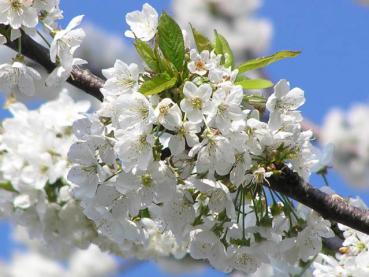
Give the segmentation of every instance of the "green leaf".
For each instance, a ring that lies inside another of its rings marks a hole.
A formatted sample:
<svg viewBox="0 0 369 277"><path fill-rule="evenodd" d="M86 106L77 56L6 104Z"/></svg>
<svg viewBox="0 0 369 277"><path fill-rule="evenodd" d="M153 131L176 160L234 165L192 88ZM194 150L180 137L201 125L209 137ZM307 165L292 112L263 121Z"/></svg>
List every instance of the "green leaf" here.
<svg viewBox="0 0 369 277"><path fill-rule="evenodd" d="M142 84L139 90L142 93L147 96L150 95L158 94L162 92L175 86L177 79L176 77L171 77L166 73L161 73L146 81Z"/></svg>
<svg viewBox="0 0 369 277"><path fill-rule="evenodd" d="M196 46L198 51L201 52L205 50L211 51L213 48L212 44L208 38L201 33L196 30L192 25L191 26L190 24L193 35Z"/></svg>
<svg viewBox="0 0 369 277"><path fill-rule="evenodd" d="M273 63L286 58L290 58L295 57L301 53L300 51L281 51L272 55L251 60L250 60L239 66L239 73L241 73L252 70L265 67L272 63Z"/></svg>
<svg viewBox="0 0 369 277"><path fill-rule="evenodd" d="M273 84L271 81L264 79L247 79L236 82L235 84L241 86L245 89L263 89L268 88L273 86Z"/></svg>
<svg viewBox="0 0 369 277"><path fill-rule="evenodd" d="M158 63L159 72L164 72L170 75L171 76L175 76L179 73L178 72L176 68L173 64L163 57L162 53L159 51L158 47L155 47L154 50L154 54Z"/></svg>
<svg viewBox="0 0 369 277"><path fill-rule="evenodd" d="M17 192L13 187L11 183L9 182L1 182L0 185L0 189L12 192Z"/></svg>
<svg viewBox="0 0 369 277"><path fill-rule="evenodd" d="M234 63L234 56L229 44L225 38L221 35L215 31L215 35L216 39L215 44L215 53L218 54L222 54L224 59L223 62L225 67L233 67Z"/></svg>
<svg viewBox="0 0 369 277"><path fill-rule="evenodd" d="M155 54L152 48L145 42L139 39L136 39L134 44L138 54L143 60L149 68L155 72L157 72L159 71L159 67L157 59Z"/></svg>
<svg viewBox="0 0 369 277"><path fill-rule="evenodd" d="M266 98L261 95L255 95L251 94L253 95L244 95L244 99L245 103L246 103L257 108L259 108L264 109L265 107L266 102L267 102Z"/></svg>
<svg viewBox="0 0 369 277"><path fill-rule="evenodd" d="M185 56L185 51L184 40L181 29L177 23L169 16L164 12L160 17L158 27L158 43L161 50L165 58L167 58L170 62L174 64L176 68L180 71L184 68L183 67Z"/></svg>

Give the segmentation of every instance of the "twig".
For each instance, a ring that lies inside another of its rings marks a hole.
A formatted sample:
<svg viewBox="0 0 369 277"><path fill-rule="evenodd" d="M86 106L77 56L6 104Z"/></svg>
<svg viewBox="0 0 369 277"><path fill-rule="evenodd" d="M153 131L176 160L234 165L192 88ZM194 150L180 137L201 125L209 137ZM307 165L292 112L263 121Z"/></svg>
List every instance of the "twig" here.
<svg viewBox="0 0 369 277"><path fill-rule="evenodd" d="M103 96L100 90L104 83L104 80L91 73L88 69L83 69L75 67L72 71L71 76L67 81L71 84L80 89L91 95L101 101L103 101ZM22 47L21 52L24 56L40 64L49 72L53 71L56 67L55 64L50 61L49 50L35 41L30 37L23 32L21 38L21 43ZM13 41L8 41L5 45L14 50L18 52L18 44L17 40ZM4 29L4 25L0 25L0 29Z"/></svg>
<svg viewBox="0 0 369 277"><path fill-rule="evenodd" d="M310 184L304 182L299 176L299 175L288 168L284 168L281 175L274 174L269 179L270 185L272 189L281 193L313 209L326 219L337 222L367 234L369 234L369 211L354 207L337 194L330 195L312 187Z"/></svg>

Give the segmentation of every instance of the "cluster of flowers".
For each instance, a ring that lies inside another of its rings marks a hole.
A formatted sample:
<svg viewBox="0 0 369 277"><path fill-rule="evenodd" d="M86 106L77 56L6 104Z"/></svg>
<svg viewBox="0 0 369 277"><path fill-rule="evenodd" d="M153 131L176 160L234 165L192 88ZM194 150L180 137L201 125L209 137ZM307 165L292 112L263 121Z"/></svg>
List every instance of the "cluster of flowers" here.
<svg viewBox="0 0 369 277"><path fill-rule="evenodd" d="M342 276L347 276L364 277L369 275L369 236L363 233L354 230L344 225L338 224L339 229L343 232L344 239L343 246L335 257L326 255L320 253L313 264L313 275L319 277ZM362 208L367 209L367 207L361 199L357 197L357 198L349 200L352 205Z"/></svg>
<svg viewBox="0 0 369 277"><path fill-rule="evenodd" d="M85 35L84 31L80 28L75 28L80 24L83 17L79 15L73 19L64 30L58 29L56 21L63 18L61 10L59 8L59 0L0 0L0 24L4 24L0 27L0 40L1 44L11 41L18 40L18 53L13 59L11 63L0 64L0 89L9 94L14 94L18 92L27 95L33 95L35 92L35 81L39 81L41 78L40 74L33 68L26 65L24 56L22 54L22 44L21 40L22 32L32 35L39 34L43 40L44 38L36 28L38 24L48 31L53 40L50 45L50 59L56 66L46 80L46 85L51 86L59 84L68 79L74 66L86 63L86 61L74 57L74 53L79 47Z"/></svg>
<svg viewBox="0 0 369 277"><path fill-rule="evenodd" d="M88 247L90 242L96 237L96 231L90 221L84 216L77 201L72 198L70 187L66 181L66 177L70 164L67 160L67 154L70 146L75 141L72 134L72 122L81 117L80 113L84 113L88 111L90 104L84 101L74 102L66 93L62 93L59 98L42 105L38 110L28 110L24 104L14 103L9 108L14 117L3 120L0 138L1 160L0 170L2 175L0 199L0 215L9 219L19 225L25 226L32 237L37 238L57 256L66 256L77 246L84 248Z"/></svg>
<svg viewBox="0 0 369 277"><path fill-rule="evenodd" d="M282 80L275 86L273 94L267 99L257 96L244 94L243 85L248 83L231 64L232 53L226 40L216 33L216 46L200 50L207 38L194 30L194 39L197 49L187 49L180 27L165 13L160 16L150 5L145 4L142 11L130 12L125 19L132 29L125 34L135 38L136 49L145 62L147 71L140 71L137 65L116 61L114 67L103 71L107 80L103 89L104 102L98 111L75 122L73 126L75 136L79 141L72 145L68 157L74 164L67 177L73 185L73 193L80 201L86 216L94 222L99 233L114 242L124 252L141 258L162 255L171 255L180 258L188 254L195 259L208 260L213 267L224 272L238 270L247 273L255 272L261 264L271 262L271 258L291 264L300 260L307 261L321 250L322 237L331 237L330 223L311 211L305 219L298 215L289 199L275 192L266 191L269 176L281 173L281 168L288 166L306 180L318 161L310 141L312 133L301 129L302 117L298 109L305 101L303 91L297 88L290 89L288 81ZM269 121L264 123L261 119L265 109L270 113Z"/></svg>
<svg viewBox="0 0 369 277"><path fill-rule="evenodd" d="M349 184L364 188L369 186L369 169L369 140L368 131L369 127L368 123L369 109L368 105L355 105L347 113L337 109L332 111L327 115L323 126L321 130L321 138L323 143L326 144L332 143L336 146L333 155L333 164L335 169L346 178ZM368 129L364 126L368 125Z"/></svg>
<svg viewBox="0 0 369 277"><path fill-rule="evenodd" d="M193 23L200 31L209 36L213 33L214 28L220 32L228 35L227 37L232 47L237 58L248 58L264 51L268 48L272 34L272 25L268 20L257 18L255 14L262 4L262 0L233 0L229 1L215 0L207 0L203 1L191 0L174 0L172 4L175 19L181 24L185 25L189 22Z"/></svg>

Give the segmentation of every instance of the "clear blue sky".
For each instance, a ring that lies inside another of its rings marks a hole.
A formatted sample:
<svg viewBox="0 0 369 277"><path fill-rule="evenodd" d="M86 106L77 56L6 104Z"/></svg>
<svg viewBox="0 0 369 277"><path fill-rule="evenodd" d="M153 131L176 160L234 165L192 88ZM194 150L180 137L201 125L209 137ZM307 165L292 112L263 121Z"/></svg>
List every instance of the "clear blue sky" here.
<svg viewBox="0 0 369 277"><path fill-rule="evenodd" d="M283 78L289 79L293 86L299 86L305 90L307 102L303 110L305 116L317 123L321 123L324 116L333 106L345 108L356 102L369 102L369 88L364 81L369 79L369 31L369 7L363 7L351 0L306 0L302 1L290 0L279 0L277 1L266 1L259 14L271 20L274 26L274 36L271 48L268 53L284 49L299 50L303 52L299 58L279 63L268 67L268 73L274 81ZM140 8L145 1L113 0L92 0L86 1L62 0L62 7L67 21L76 15L85 14L86 19L113 33L122 34L126 28L124 17L125 13ZM329 178L335 190L345 196L360 194L369 204L369 193L364 193L347 188L342 180L334 174L330 174ZM0 228L0 258L8 258L11 245L7 238L9 231L7 226L3 224ZM130 271L128 276L165 276L152 264L145 264L137 269ZM167 10L170 5L170 0L148 0L158 11ZM201 276L224 276L213 271L207 271ZM323 184L319 178L313 177L312 182L318 186ZM107 47L101 43L101 49L108 51ZM4 117L4 113L0 111L0 116Z"/></svg>

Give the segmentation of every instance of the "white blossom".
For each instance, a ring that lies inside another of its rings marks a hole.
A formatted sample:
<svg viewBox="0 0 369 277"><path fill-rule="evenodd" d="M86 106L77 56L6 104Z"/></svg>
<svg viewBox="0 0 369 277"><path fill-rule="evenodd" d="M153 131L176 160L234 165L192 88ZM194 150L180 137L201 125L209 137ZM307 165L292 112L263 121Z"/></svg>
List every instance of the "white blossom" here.
<svg viewBox="0 0 369 277"><path fill-rule="evenodd" d="M213 105L211 110L208 115L209 125L213 126L219 129L224 134L228 133L231 128L231 124L233 120L237 120L242 118L242 111L240 105L243 99L243 92L241 87L236 86L234 87L227 87L221 88L215 91L212 100Z"/></svg>
<svg viewBox="0 0 369 277"><path fill-rule="evenodd" d="M158 19L158 15L155 9L147 3L145 3L142 8L142 11L136 11L126 14L126 23L130 26L131 30L126 31L125 34L127 37L134 38L136 37L144 41L148 41L152 39L155 35L157 31Z"/></svg>
<svg viewBox="0 0 369 277"><path fill-rule="evenodd" d="M210 85L206 84L202 85L198 87L191 82L186 82L184 86L183 92L185 97L180 103L180 107L186 114L190 121L194 123L198 123L202 121L204 114L209 113L212 106L211 101L209 101L212 93L212 89Z"/></svg>
<svg viewBox="0 0 369 277"><path fill-rule="evenodd" d="M197 144L199 143L199 138L197 135L201 130L199 124L195 124L191 122L187 121L188 122L181 122L181 123L176 129L177 134L170 136L168 146L170 150L173 155L177 155L181 153L185 150L186 144L187 143L189 147L193 147Z"/></svg>
<svg viewBox="0 0 369 277"><path fill-rule="evenodd" d="M200 53L199 53L194 49L193 48L190 52L190 56L191 62L188 63L188 68L190 72L201 76L205 75L209 70L214 68L215 67L219 66L220 62L220 56L217 55L213 52L210 53L208 50L205 50Z"/></svg>
<svg viewBox="0 0 369 277"><path fill-rule="evenodd" d="M0 0L0 24L10 25L12 29L18 29L24 27L32 28L36 26L38 22L38 17L37 10L33 6L33 1L29 0Z"/></svg>
<svg viewBox="0 0 369 277"><path fill-rule="evenodd" d="M151 162L153 161L153 157L152 148L154 143L152 135L147 132L140 132L138 129L132 132L127 134L122 133L122 135L118 136L118 141L115 147L118 157L122 160L122 164L123 170L127 173L134 169L146 170Z"/></svg>
<svg viewBox="0 0 369 277"><path fill-rule="evenodd" d="M30 96L34 95L35 91L35 86L34 82L41 79L40 74L36 70L31 67L26 66L25 64L21 62L16 61L11 64L4 64L0 65L0 86L6 93L10 94L14 93L18 93Z"/></svg>
<svg viewBox="0 0 369 277"><path fill-rule="evenodd" d="M74 17L69 23L65 29L57 31L51 44L50 49L50 58L53 63L56 63L57 56L59 58L59 62L63 65L68 65L72 63L73 57L74 52L79 48L82 41L85 36L85 33L82 28L75 28L82 23L81 22L84 16L80 15L81 16Z"/></svg>
<svg viewBox="0 0 369 277"><path fill-rule="evenodd" d="M266 105L267 109L271 112L269 122L269 124L273 130L277 130L281 125L284 120L280 117L288 118L289 121L297 122L302 120L300 113L295 111L305 102L304 93L301 89L297 88L290 90L289 83L285 80L281 80L275 85L274 92L268 99Z"/></svg>
<svg viewBox="0 0 369 277"><path fill-rule="evenodd" d="M140 93L136 92L131 94L126 95L122 95L116 99L115 110L114 115L116 123L121 130L129 130L136 129L141 130L148 129L155 120L155 116L154 111L150 103L145 96Z"/></svg>
<svg viewBox="0 0 369 277"><path fill-rule="evenodd" d="M180 126L182 122L182 114L180 109L177 104L172 101L172 100L168 98L164 98L157 106L155 109L155 115L157 119L157 121L167 129L173 131L177 130Z"/></svg>
<svg viewBox="0 0 369 277"><path fill-rule="evenodd" d="M101 90L105 97L111 95L118 96L124 93L131 92L136 90L138 85L139 70L137 64L132 63L128 65L120 60L117 60L115 63L113 68L106 69L102 70L103 75L108 79Z"/></svg>

